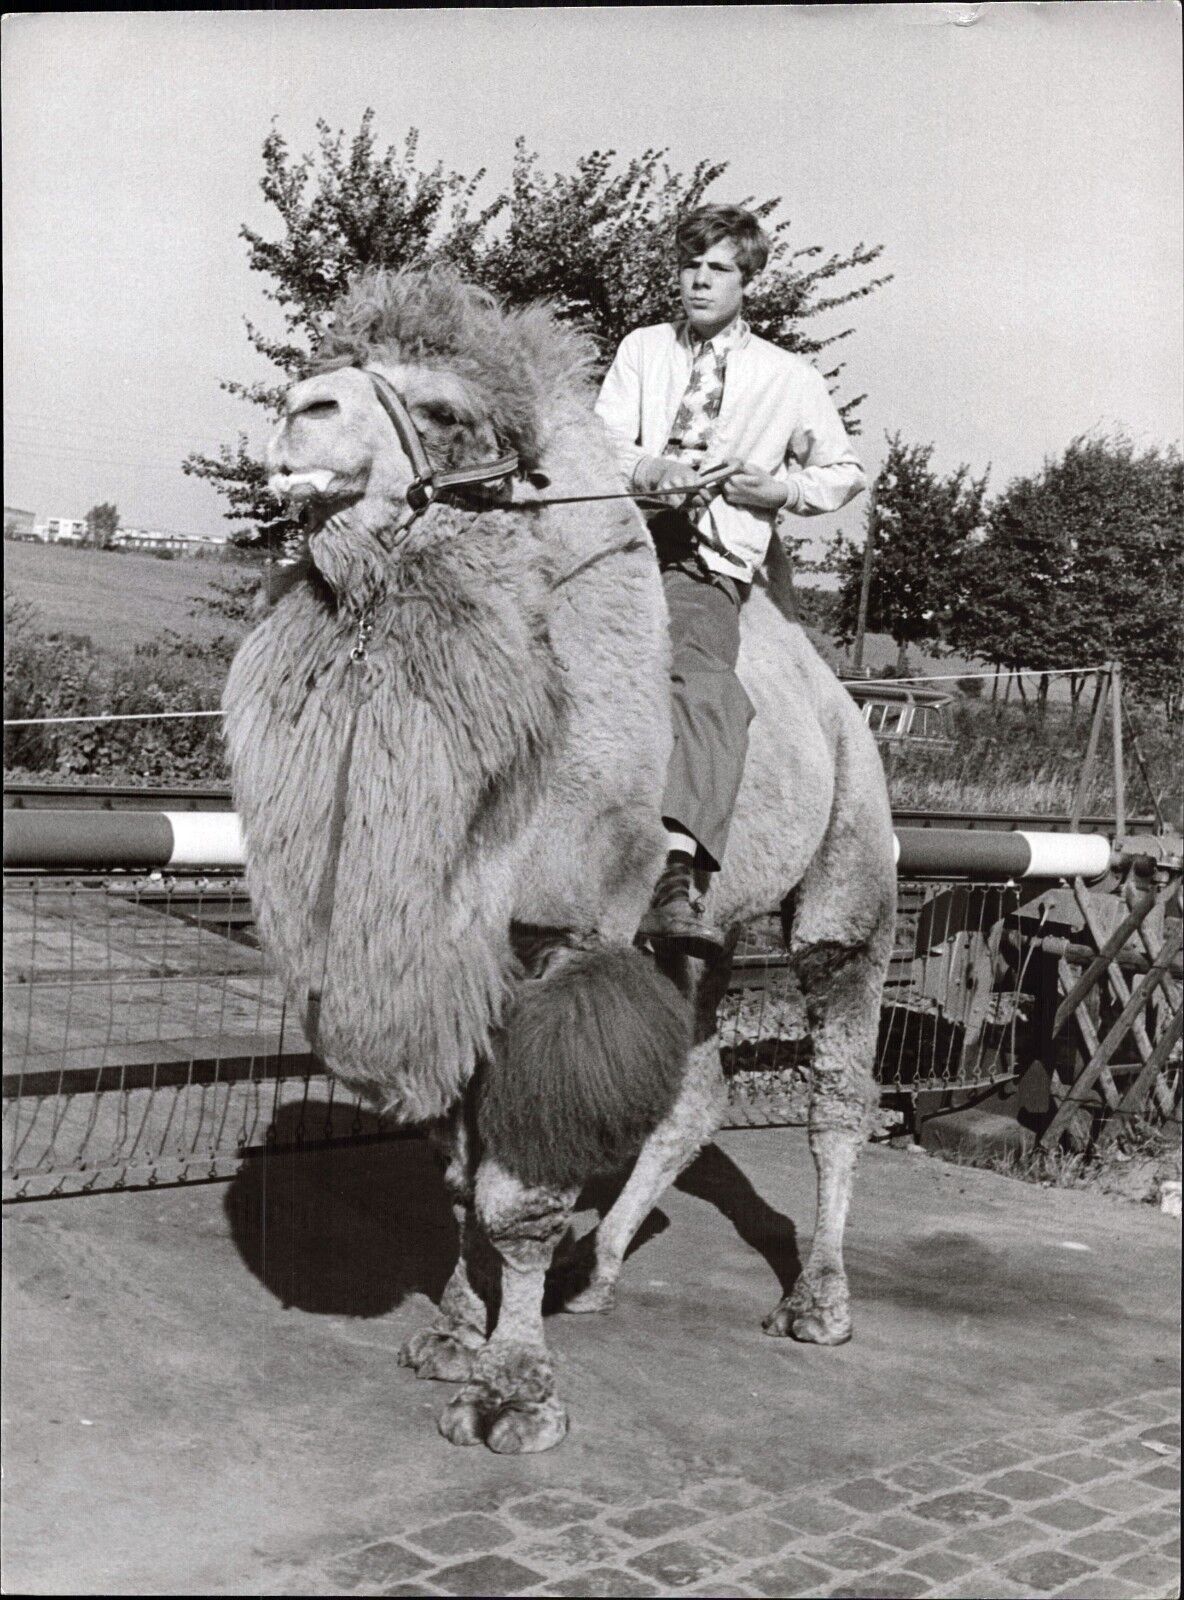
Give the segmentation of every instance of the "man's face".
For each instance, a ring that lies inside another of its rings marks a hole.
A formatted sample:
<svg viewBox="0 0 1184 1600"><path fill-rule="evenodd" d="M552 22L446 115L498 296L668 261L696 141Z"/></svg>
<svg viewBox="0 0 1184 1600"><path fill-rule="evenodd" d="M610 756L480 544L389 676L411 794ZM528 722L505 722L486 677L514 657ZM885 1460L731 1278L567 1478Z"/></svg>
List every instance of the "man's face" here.
<svg viewBox="0 0 1184 1600"><path fill-rule="evenodd" d="M744 288L741 272L736 262L736 244L724 238L698 255L681 263L679 275L681 302L690 327L702 337L708 338L731 322L741 311Z"/></svg>

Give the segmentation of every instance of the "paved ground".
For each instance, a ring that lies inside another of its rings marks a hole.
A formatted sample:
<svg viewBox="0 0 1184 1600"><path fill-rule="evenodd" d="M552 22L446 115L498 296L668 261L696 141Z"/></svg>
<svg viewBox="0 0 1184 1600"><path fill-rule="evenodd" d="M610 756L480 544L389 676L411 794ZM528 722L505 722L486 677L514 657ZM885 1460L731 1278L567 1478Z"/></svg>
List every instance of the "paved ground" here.
<svg viewBox="0 0 1184 1600"><path fill-rule="evenodd" d="M813 1217L810 1162L801 1133L769 1130L724 1134L664 1201L628 1266L620 1307L610 1318L553 1318L549 1326L574 1424L566 1444L546 1455L514 1460L445 1445L433 1423L450 1390L418 1382L393 1361L402 1338L422 1322L450 1267L451 1221L426 1151L416 1143L252 1163L233 1184L16 1205L5 1212L5 1591L76 1593L987 1596L1164 1597L1178 1592L1178 1221L1080 1192L1047 1191L882 1147L867 1151L848 1238L857 1338L837 1351L766 1339L758 1324L792 1274Z"/></svg>

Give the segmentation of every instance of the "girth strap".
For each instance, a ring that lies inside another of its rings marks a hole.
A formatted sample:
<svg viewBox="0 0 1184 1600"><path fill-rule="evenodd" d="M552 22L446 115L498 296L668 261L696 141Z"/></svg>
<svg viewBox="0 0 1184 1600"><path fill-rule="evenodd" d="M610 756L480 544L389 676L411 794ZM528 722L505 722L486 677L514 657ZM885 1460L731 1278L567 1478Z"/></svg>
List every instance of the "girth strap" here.
<svg viewBox="0 0 1184 1600"><path fill-rule="evenodd" d="M351 676L350 684L352 705L345 743L339 760L328 830L328 850L312 913L312 949L305 1018L305 1034L314 1052L319 1050L319 1028L340 858L349 792L349 783L359 714L369 696L364 694L356 678ZM359 620L358 644L351 653L348 674L357 674L366 659L366 643L369 633L369 620Z"/></svg>

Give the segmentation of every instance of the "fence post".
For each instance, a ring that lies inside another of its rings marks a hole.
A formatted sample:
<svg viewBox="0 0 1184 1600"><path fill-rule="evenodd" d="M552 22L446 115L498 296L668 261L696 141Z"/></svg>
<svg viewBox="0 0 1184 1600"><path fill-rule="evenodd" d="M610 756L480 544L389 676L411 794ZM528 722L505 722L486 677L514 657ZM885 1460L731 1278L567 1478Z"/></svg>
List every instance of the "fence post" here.
<svg viewBox="0 0 1184 1600"><path fill-rule="evenodd" d="M1114 771L1115 813L1115 844L1120 843L1125 835L1125 781L1123 749L1121 665L1117 662L1110 662L1111 697L1111 715Z"/></svg>
<svg viewBox="0 0 1184 1600"><path fill-rule="evenodd" d="M1100 669L1098 673L1090 731L1084 760L1071 811L1070 832L1076 832L1080 824L1093 775L1102 724L1105 714L1109 681L1108 669Z"/></svg>

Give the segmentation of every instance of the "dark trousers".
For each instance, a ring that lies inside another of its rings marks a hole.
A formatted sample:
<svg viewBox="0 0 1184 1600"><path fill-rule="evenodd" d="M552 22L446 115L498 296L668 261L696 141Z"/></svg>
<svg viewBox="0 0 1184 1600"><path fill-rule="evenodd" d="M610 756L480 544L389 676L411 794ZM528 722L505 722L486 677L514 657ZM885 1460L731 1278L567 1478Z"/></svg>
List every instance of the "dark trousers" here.
<svg viewBox="0 0 1184 1600"><path fill-rule="evenodd" d="M693 836L700 846L699 865L719 870L747 755L748 727L755 710L734 672L739 650L739 614L751 586L707 570L694 556L663 566L662 580L668 607L672 647L672 699L674 743L663 801L663 821Z"/></svg>

